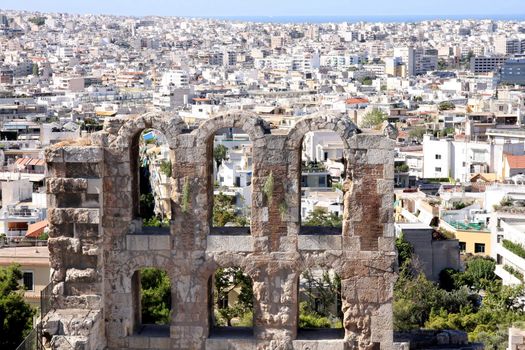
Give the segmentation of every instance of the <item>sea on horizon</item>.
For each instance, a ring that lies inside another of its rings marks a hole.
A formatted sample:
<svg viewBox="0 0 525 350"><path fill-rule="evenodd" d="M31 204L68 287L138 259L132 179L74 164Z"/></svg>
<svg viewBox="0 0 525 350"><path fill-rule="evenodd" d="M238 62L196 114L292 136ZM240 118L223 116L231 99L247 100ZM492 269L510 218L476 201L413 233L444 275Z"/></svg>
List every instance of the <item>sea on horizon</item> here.
<svg viewBox="0 0 525 350"><path fill-rule="evenodd" d="M510 14L506 15L372 15L374 16L367 15L359 16L355 15L349 16L344 16L340 15L334 16L248 16L221 16L209 17L213 19L251 22L272 23L318 23L337 23L348 22L352 23L359 22L381 22L385 23L414 22L418 22L432 20L483 20L506 21L525 21L525 14Z"/></svg>

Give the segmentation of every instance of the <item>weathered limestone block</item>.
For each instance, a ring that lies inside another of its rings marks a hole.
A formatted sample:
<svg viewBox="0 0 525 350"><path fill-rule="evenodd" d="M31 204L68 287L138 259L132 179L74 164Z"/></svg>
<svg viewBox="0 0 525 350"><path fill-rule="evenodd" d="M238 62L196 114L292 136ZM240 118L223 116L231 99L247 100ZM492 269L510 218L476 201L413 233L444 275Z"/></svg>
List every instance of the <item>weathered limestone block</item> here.
<svg viewBox="0 0 525 350"><path fill-rule="evenodd" d="M46 181L47 191L48 194L66 193L85 192L88 187L88 179L74 178L73 179L67 178L58 178L50 178Z"/></svg>
<svg viewBox="0 0 525 350"><path fill-rule="evenodd" d="M65 281L68 282L95 282L98 277L98 275L95 269L91 268L83 269L69 268L66 272L66 277Z"/></svg>
<svg viewBox="0 0 525 350"><path fill-rule="evenodd" d="M51 224L56 225L66 224L70 223L93 224L98 224L100 219L99 218L100 209L90 208L48 208L48 219Z"/></svg>
<svg viewBox="0 0 525 350"><path fill-rule="evenodd" d="M83 147L75 146L63 146L64 156L64 161L71 163L98 163L103 161L103 155L104 153L102 148L97 146L81 146Z"/></svg>

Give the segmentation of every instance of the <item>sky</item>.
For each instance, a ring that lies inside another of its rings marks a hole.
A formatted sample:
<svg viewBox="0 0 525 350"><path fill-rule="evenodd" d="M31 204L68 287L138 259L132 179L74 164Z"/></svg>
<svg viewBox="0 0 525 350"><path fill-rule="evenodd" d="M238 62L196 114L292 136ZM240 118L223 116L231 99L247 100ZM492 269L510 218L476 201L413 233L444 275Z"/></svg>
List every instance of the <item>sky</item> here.
<svg viewBox="0 0 525 350"><path fill-rule="evenodd" d="M377 16L421 15L476 16L484 15L488 18L492 15L498 15L525 14L525 0L440 0L436 1L426 0L295 0L198 0L194 1L182 0L130 0L0 0L0 9L26 10L30 11L105 14L141 16L154 15L203 17L244 16Z"/></svg>

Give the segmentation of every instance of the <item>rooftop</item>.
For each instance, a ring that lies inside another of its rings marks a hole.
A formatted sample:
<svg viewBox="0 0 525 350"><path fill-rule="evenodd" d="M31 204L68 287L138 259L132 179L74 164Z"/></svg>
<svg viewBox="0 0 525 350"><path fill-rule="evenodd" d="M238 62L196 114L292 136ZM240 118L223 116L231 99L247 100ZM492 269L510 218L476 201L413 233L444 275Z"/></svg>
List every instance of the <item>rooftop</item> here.
<svg viewBox="0 0 525 350"><path fill-rule="evenodd" d="M20 247L16 246L14 247L0 247L0 266L4 266L9 265L13 263L18 263L26 265L50 266L49 255L49 251L47 246L40 246Z"/></svg>

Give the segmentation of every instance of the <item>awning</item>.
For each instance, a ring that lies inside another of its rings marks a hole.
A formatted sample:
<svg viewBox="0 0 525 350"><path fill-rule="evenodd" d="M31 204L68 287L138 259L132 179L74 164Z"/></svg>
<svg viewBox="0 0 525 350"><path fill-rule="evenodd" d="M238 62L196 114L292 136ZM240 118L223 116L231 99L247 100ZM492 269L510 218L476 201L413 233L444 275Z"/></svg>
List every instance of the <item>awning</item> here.
<svg viewBox="0 0 525 350"><path fill-rule="evenodd" d="M32 238L37 238L41 236L44 231L44 230L48 225L48 220L42 220L44 221L37 222L28 226L28 229L26 234L25 237Z"/></svg>

